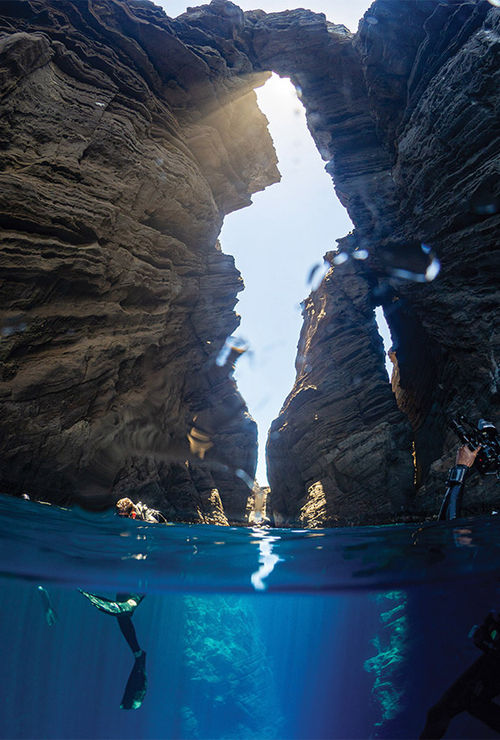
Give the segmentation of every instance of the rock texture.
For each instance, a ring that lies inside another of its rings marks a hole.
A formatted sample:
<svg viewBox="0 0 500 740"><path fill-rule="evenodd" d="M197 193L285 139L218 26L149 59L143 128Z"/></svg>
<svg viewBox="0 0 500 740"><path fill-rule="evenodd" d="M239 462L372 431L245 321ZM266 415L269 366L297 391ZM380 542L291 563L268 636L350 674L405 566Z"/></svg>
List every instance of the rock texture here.
<svg viewBox="0 0 500 740"><path fill-rule="evenodd" d="M355 34L308 10L245 13L227 0L216 0L172 20L147 0L18 0L0 5L1 168L2 283L1 488L103 507L131 489L172 518L221 522L243 519L255 465L255 428L231 377L233 357L221 368L215 358L238 321L232 309L242 284L231 258L218 250L217 237L225 214L250 203L251 194L278 179L273 148L253 92L271 70L290 78L300 91L312 135L356 228L329 257L333 269L305 303L295 385L269 435L268 454L271 491L266 506L277 522L319 526L342 523L368 523L435 515L456 441L445 423L457 411L498 420L497 239L499 220L499 9L485 0L376 0ZM393 393L385 376L383 350L373 317L375 305L383 306L393 337ZM473 512L491 507L492 485L470 483L465 503Z"/></svg>
<svg viewBox="0 0 500 740"><path fill-rule="evenodd" d="M232 379L232 360L220 368L215 361L226 339L239 323L233 308L243 283L231 257L222 253L216 240L225 214L250 203L251 194L279 178L274 150L252 89L266 79L266 74L254 74L247 60L228 42L228 50L213 37L209 45L187 22L172 23L158 7L140 0L18 0L0 5L1 162L0 223L2 228L1 273L1 437L0 491L25 492L47 500L104 508L124 492L154 505L171 518L220 523L243 520L249 489L236 470L253 479L256 460L256 430ZM188 435L195 425L210 440L206 455L190 447ZM242 11L229 7L230 22L243 23Z"/></svg>
<svg viewBox="0 0 500 740"><path fill-rule="evenodd" d="M377 0L364 17L357 34L344 42L350 62L342 81L333 66L322 66L322 81L300 74L300 85L312 133L356 228L347 243L340 242L338 264L304 306L305 322L299 347L296 383L270 433L268 449L272 504L279 517L316 525L340 521L369 522L399 519L401 504L408 515L419 517L436 515L457 441L447 428L447 417L461 411L476 421L481 415L498 422L498 234L500 204L498 171L500 158L499 93L500 11L488 2ZM374 331L371 306L382 305L393 336L393 387L398 407L406 419L397 414L382 377L382 352ZM480 481L477 475L468 483L464 507L471 512L488 511L499 499L493 479ZM438 265L420 247L429 244L441 263L439 276L430 283ZM364 113L362 133L353 100ZM353 390L357 377L362 377L362 390ZM416 487L410 484L413 462ZM388 480L403 486L392 490Z"/></svg>

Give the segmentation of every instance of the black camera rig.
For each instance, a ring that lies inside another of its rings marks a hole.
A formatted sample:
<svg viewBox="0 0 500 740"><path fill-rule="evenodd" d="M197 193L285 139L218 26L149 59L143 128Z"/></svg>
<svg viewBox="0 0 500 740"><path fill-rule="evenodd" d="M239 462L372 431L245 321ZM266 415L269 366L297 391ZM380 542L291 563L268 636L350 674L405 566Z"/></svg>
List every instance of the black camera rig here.
<svg viewBox="0 0 500 740"><path fill-rule="evenodd" d="M495 474L500 478L500 436L495 426L492 422L482 419L479 420L476 427L462 415L459 415L457 419L451 419L449 424L451 429L455 432L463 444L466 444L472 451L481 447L473 465L482 475L491 475Z"/></svg>

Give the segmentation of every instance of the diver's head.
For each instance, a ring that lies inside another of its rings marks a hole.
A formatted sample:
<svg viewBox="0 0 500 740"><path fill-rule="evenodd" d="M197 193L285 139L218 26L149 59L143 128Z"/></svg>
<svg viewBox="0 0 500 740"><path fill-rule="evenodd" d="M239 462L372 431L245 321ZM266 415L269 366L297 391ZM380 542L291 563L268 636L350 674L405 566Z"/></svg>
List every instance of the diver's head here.
<svg viewBox="0 0 500 740"><path fill-rule="evenodd" d="M129 517L135 515L135 506L130 498L122 498L116 502L116 507L117 513L121 516L125 516Z"/></svg>

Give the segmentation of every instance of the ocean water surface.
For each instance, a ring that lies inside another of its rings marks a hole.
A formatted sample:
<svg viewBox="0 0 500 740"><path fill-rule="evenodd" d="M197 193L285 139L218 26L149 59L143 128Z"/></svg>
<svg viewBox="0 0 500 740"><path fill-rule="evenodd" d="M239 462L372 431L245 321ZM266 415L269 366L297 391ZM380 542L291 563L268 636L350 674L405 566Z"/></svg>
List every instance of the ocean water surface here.
<svg viewBox="0 0 500 740"><path fill-rule="evenodd" d="M0 728L1 738L208 738L240 739L416 738L424 728L427 711L481 654L468 634L499 604L500 522L496 516L454 522L343 529L297 530L180 525L153 525L104 514L62 509L3 496L0 500L0 578L2 587L0 685L2 694ZM115 600L118 593L145 595L132 616L138 641L146 653L147 692L138 710L119 708L134 658L118 627L117 619L96 609L79 589ZM487 738L499 735L466 713L452 720L446 737Z"/></svg>

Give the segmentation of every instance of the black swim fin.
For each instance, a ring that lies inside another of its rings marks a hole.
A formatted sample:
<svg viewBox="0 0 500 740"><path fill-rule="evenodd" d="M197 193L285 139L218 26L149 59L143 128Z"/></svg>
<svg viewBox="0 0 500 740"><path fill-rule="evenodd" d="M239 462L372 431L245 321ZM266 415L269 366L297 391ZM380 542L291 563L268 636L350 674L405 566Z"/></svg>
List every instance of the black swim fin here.
<svg viewBox="0 0 500 740"><path fill-rule="evenodd" d="M146 654L143 650L141 654L136 658L132 670L128 679L121 703L119 708L128 710L133 709L137 709L141 706L145 696L147 688L147 678L145 668L145 662Z"/></svg>

